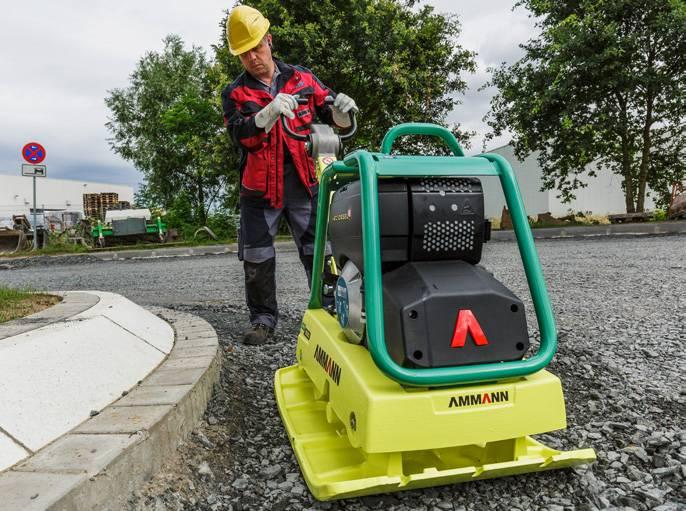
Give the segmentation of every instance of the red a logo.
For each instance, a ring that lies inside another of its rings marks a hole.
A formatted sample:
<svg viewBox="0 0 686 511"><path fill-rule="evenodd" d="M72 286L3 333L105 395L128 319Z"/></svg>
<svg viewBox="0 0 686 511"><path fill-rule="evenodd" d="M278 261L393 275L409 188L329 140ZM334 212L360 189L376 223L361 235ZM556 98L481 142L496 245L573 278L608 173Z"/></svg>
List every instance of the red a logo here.
<svg viewBox="0 0 686 511"><path fill-rule="evenodd" d="M451 348L460 348L465 346L467 335L469 333L477 346L487 345L488 341L483 331L476 318L471 310L466 309L459 311L456 322L451 344Z"/></svg>

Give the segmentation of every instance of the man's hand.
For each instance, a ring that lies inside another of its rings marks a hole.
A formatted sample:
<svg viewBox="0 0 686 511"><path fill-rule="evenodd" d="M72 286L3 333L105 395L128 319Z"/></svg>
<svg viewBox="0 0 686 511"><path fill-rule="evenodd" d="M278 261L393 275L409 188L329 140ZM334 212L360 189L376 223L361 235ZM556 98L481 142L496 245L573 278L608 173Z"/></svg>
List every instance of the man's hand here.
<svg viewBox="0 0 686 511"><path fill-rule="evenodd" d="M351 126L351 122L349 114L349 111L358 112L358 108L354 100L350 97L342 93L341 93L336 96L332 109L333 119L336 125L342 128L346 128Z"/></svg>
<svg viewBox="0 0 686 511"><path fill-rule="evenodd" d="M264 128L265 132L269 132L282 114L291 119L295 118L294 111L298 105L296 99L291 95L283 93L279 93L270 103L255 115L255 125L259 128Z"/></svg>

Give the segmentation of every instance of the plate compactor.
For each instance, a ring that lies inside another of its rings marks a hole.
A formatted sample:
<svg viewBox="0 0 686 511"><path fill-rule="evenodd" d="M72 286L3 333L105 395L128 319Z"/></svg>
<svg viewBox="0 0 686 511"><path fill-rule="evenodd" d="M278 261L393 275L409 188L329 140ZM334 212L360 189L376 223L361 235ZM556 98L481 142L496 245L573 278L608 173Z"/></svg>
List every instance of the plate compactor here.
<svg viewBox="0 0 686 511"><path fill-rule="evenodd" d="M396 126L386 134L379 153L358 150L332 162L342 143L329 127L314 128L306 145L318 165L322 166L310 302L303 318L296 349L297 364L276 371L275 390L278 407L307 485L317 500L328 500L440 485L567 467L594 461L594 450L557 451L534 440L531 435L566 428L565 404L559 379L544 369L556 351L557 334L550 302L515 176L508 162L496 153L467 158L451 132L437 125L412 123ZM536 353L524 359L530 344L523 302L479 264L483 245L490 235L490 224L484 219L484 198L479 176L499 176L510 213L540 329L540 344ZM391 156L392 141L403 135L438 136L449 146L455 156ZM334 286L326 286L325 251L328 237L339 273ZM330 288L335 288L335 308L321 306ZM316 148L328 148L325 157ZM287 133L294 134L283 121Z"/></svg>

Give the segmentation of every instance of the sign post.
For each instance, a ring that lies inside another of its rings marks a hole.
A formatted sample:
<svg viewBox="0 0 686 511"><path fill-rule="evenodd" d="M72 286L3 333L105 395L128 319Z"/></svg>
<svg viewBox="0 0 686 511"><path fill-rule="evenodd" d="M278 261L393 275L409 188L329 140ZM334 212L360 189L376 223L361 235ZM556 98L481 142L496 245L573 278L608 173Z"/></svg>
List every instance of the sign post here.
<svg viewBox="0 0 686 511"><path fill-rule="evenodd" d="M28 142L22 149L22 155L24 159L28 164L22 164L22 176L33 176L33 182L33 245L34 249L38 249L37 213L36 194L36 177L46 177L47 173L47 165L40 165L44 160L46 156L46 152L43 146L36 142Z"/></svg>

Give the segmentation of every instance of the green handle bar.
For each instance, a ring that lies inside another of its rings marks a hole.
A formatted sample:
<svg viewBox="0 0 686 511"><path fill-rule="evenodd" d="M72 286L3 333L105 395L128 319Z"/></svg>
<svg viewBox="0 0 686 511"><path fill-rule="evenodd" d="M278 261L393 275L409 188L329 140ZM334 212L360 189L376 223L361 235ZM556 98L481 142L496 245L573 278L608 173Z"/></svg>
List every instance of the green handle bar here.
<svg viewBox="0 0 686 511"><path fill-rule="evenodd" d="M477 157L444 158L438 157L396 157L359 150L346 155L343 162L338 161L326 168L321 177L318 204L311 293L308 309L321 308L322 273L324 264L324 250L327 233L331 180L337 175L353 178L359 175L361 186L363 245L368 348L375 363L387 376L400 383L412 386L442 386L473 383L519 377L531 374L545 367L551 360L557 348L557 334L554 318L543 275L523 203L514 173L506 159L496 154L484 154ZM382 162L385 168L383 175L395 175L401 177L426 175L426 168L408 171L405 164L412 158L416 158L420 161L434 161L439 169L434 175L470 176L469 163L478 169L477 176L499 176L510 213L532 298L541 336L539 351L532 357L522 360L454 367L419 369L400 366L390 357L385 342L384 328L378 200L378 168ZM397 172L393 172L394 163L397 163Z"/></svg>
<svg viewBox="0 0 686 511"><path fill-rule="evenodd" d="M464 156L463 150L459 143L451 132L446 128L435 124L425 123L404 123L396 126L390 129L383 138L381 146L381 153L386 154L390 154L392 145L396 138L407 135L419 135L434 136L442 139L449 147L455 156Z"/></svg>

